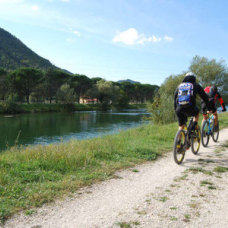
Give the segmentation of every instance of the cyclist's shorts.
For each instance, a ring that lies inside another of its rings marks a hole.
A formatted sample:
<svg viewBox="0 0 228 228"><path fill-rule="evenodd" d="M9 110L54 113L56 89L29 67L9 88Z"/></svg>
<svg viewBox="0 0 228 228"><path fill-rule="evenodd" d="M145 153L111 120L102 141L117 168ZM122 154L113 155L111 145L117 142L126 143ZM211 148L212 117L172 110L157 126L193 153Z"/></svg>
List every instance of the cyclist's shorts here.
<svg viewBox="0 0 228 228"><path fill-rule="evenodd" d="M177 106L176 110L176 114L178 119L179 126L181 126L185 124L186 124L187 120L187 118L185 117L190 116L197 116L199 114L199 110L197 106L193 107L183 108L181 106Z"/></svg>
<svg viewBox="0 0 228 228"><path fill-rule="evenodd" d="M207 112L208 110L206 105L205 102L203 102L202 100L201 105L202 114L207 114ZM210 101L209 101L211 105L211 108L212 106L214 110L217 110L215 104L213 100L212 100Z"/></svg>

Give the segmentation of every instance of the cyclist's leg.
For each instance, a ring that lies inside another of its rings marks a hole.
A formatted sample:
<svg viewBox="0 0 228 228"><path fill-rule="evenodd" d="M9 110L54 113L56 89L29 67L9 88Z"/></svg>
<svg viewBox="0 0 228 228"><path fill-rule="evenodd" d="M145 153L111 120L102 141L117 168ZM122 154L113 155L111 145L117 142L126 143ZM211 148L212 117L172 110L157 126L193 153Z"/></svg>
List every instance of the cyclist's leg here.
<svg viewBox="0 0 228 228"><path fill-rule="evenodd" d="M178 105L175 111L178 119L179 129L179 130L184 129L185 126L187 121L187 117L183 109L184 108L182 108L179 106Z"/></svg>
<svg viewBox="0 0 228 228"><path fill-rule="evenodd" d="M211 108L212 106L214 110L217 110L213 113L215 126L217 126L218 118L217 109L215 104L213 100L211 102Z"/></svg>
<svg viewBox="0 0 228 228"><path fill-rule="evenodd" d="M217 111L213 113L214 117L214 120L216 126L218 122L218 116Z"/></svg>
<svg viewBox="0 0 228 228"><path fill-rule="evenodd" d="M202 101L201 104L201 108L203 116L202 122L201 125L202 127L202 125L205 119L206 121L208 119L207 110L206 104Z"/></svg>
<svg viewBox="0 0 228 228"><path fill-rule="evenodd" d="M193 121L192 131L193 129L194 131L196 127L198 127L199 114L199 110L197 106L195 106L195 107L191 109L191 111L190 115L193 116L194 116Z"/></svg>

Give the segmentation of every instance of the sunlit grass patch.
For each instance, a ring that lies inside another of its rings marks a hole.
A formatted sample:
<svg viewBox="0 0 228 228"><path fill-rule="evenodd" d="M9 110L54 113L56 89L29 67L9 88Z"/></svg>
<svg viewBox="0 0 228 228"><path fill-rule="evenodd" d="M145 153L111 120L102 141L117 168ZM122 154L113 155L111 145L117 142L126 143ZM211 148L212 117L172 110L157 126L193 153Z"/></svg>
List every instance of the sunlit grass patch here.
<svg viewBox="0 0 228 228"><path fill-rule="evenodd" d="M220 173L227 172L228 171L228 167L218 166L214 168L214 171Z"/></svg>
<svg viewBox="0 0 228 228"><path fill-rule="evenodd" d="M66 143L55 144L46 146L36 146L24 148L11 148L0 154L0 219L3 223L11 214L24 210L29 214L34 208L53 201L58 198L62 198L75 192L82 187L111 178L115 178L115 171L125 168L133 168L136 164L140 164L146 161L151 161L155 160L164 153L172 150L174 138L177 130L177 123L173 123L166 125L151 125L153 124L144 125L138 128L125 131L122 131L118 134L85 140L73 140ZM189 170L196 173L201 172L212 176L212 172L199 167ZM228 115L221 118L221 126L225 126L225 122ZM165 202L168 198L161 198L161 202ZM169 187L181 187L178 185L172 185ZM183 179L187 178L186 174Z"/></svg>

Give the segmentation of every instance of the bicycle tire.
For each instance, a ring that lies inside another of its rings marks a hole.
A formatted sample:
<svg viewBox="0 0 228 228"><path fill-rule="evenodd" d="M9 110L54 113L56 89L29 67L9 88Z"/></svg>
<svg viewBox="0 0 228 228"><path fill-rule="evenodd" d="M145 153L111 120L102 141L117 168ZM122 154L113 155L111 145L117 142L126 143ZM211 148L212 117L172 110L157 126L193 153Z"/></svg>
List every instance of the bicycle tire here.
<svg viewBox="0 0 228 228"><path fill-rule="evenodd" d="M185 150L185 146L186 136L184 130L178 130L178 131L175 137L174 144L173 152L174 160L178 165L181 164L184 158L186 149Z"/></svg>
<svg viewBox="0 0 228 228"><path fill-rule="evenodd" d="M200 144L201 138L200 129L196 129L194 132L194 134L192 134L191 139L191 147L192 153L196 155L198 152L200 148ZM195 146L196 144L196 148Z"/></svg>
<svg viewBox="0 0 228 228"><path fill-rule="evenodd" d="M214 121L213 119L213 125L212 138L214 142L217 142L219 137L219 122L217 122L217 131L214 131L214 125L215 127Z"/></svg>
<svg viewBox="0 0 228 228"><path fill-rule="evenodd" d="M201 136L202 145L205 147L207 147L207 146L209 142L209 136L210 138L209 131L209 122L206 120L204 120L202 125Z"/></svg>

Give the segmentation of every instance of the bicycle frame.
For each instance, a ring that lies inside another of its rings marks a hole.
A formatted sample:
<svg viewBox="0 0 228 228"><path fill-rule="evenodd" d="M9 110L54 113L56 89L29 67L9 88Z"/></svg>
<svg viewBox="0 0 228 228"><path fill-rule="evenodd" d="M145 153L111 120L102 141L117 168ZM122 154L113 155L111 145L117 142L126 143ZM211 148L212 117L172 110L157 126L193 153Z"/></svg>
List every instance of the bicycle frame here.
<svg viewBox="0 0 228 228"><path fill-rule="evenodd" d="M191 134L191 129L193 122L193 117L191 117L189 121L188 126L185 125L184 130L183 128L185 140L184 143L184 147L185 151L191 144L190 144ZM188 145L189 143L190 145Z"/></svg>
<svg viewBox="0 0 228 228"><path fill-rule="evenodd" d="M209 116L206 121L208 121L209 125L208 123L208 130L207 134L210 135L212 135L213 129L213 127L211 126L213 122L214 118L214 115L213 114L209 115Z"/></svg>
<svg viewBox="0 0 228 228"><path fill-rule="evenodd" d="M176 134L174 142L174 151L173 149L174 160L177 164L181 164L184 158L186 150L187 150L191 147L192 152L193 154L197 154L199 150L200 146L200 132L199 128L195 129L192 129L193 123L193 117L191 117L187 127L185 124L184 129L179 129ZM195 141L197 144L197 148L195 148Z"/></svg>

